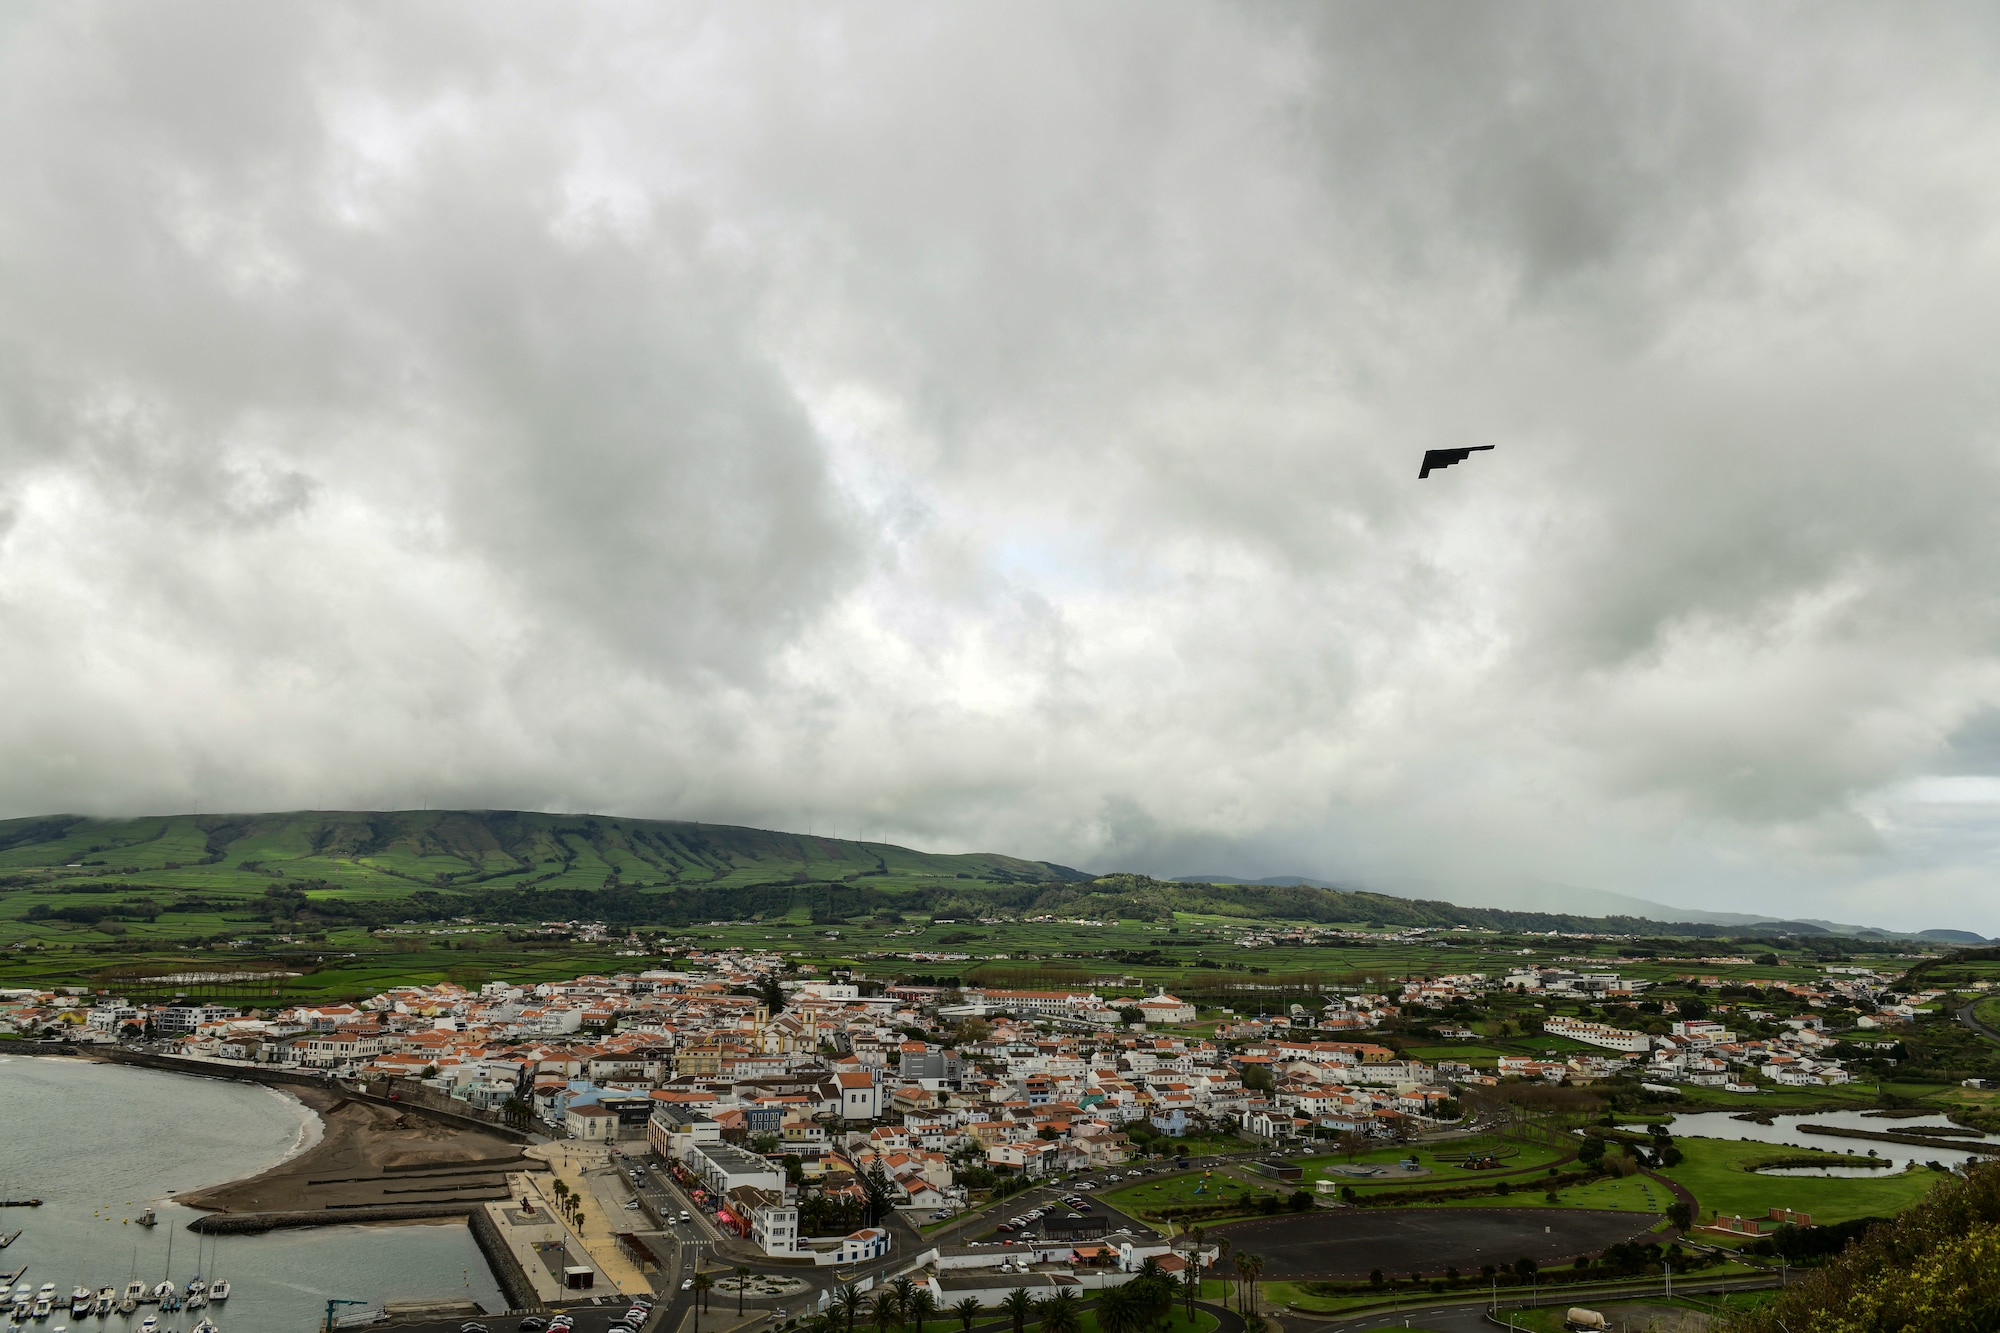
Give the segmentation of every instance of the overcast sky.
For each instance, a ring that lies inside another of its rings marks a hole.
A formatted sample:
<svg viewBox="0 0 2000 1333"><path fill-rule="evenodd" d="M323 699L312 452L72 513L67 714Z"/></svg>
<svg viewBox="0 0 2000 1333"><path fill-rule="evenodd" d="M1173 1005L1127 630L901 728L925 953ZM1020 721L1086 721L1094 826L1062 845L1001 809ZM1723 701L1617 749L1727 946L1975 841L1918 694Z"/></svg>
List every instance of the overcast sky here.
<svg viewBox="0 0 2000 1333"><path fill-rule="evenodd" d="M65 1L0 13L0 814L482 805L724 820L1160 872L1297 873L1486 901L1513 883L1586 884L1690 907L2000 930L2000 12L1983 5L1177 4L100 5ZM1425 448L1496 445L1420 483Z"/></svg>

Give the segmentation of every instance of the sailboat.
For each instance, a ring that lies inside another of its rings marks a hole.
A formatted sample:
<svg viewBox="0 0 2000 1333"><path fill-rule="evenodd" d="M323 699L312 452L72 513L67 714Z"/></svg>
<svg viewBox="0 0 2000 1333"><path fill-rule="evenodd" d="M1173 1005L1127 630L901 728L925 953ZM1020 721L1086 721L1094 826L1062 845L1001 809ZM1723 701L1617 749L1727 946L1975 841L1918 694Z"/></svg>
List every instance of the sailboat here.
<svg viewBox="0 0 2000 1333"><path fill-rule="evenodd" d="M166 1262L167 1276L151 1288L151 1300L160 1304L163 1311L169 1311L178 1308L178 1289L170 1278L174 1229L170 1228Z"/></svg>
<svg viewBox="0 0 2000 1333"><path fill-rule="evenodd" d="M189 1310L199 1310L207 1304L206 1292L207 1286L200 1271L202 1235L197 1232L197 1254L196 1269L185 1286L186 1297L183 1305Z"/></svg>
<svg viewBox="0 0 2000 1333"><path fill-rule="evenodd" d="M225 1279L217 1275L211 1283L207 1294L210 1302L216 1304L226 1301L230 1293L230 1283ZM219 1273L219 1251L220 1237L218 1233L211 1245L210 1258L210 1271Z"/></svg>

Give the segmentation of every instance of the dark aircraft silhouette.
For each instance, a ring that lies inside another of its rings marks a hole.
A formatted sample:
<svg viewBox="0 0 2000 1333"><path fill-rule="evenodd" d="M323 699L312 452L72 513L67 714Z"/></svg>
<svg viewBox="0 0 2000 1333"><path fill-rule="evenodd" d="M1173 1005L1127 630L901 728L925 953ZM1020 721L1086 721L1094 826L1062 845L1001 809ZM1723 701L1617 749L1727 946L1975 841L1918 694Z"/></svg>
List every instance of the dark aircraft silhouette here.
<svg viewBox="0 0 2000 1333"><path fill-rule="evenodd" d="M1424 455L1419 479L1425 479L1433 469L1440 469L1465 460L1471 452L1494 449L1495 445L1427 450Z"/></svg>

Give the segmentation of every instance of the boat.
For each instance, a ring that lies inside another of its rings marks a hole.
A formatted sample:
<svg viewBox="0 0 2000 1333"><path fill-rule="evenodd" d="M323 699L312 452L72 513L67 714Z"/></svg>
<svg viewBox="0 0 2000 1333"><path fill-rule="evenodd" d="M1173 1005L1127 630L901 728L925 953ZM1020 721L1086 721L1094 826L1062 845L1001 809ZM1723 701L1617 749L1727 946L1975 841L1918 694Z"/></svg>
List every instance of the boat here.
<svg viewBox="0 0 2000 1333"><path fill-rule="evenodd" d="M203 1292L190 1291L183 1302L184 1308L191 1311L204 1308L207 1303L206 1297Z"/></svg>
<svg viewBox="0 0 2000 1333"><path fill-rule="evenodd" d="M124 1298L136 1304L145 1300L147 1293L146 1284L141 1280L134 1279L126 1284L123 1294Z"/></svg>
<svg viewBox="0 0 2000 1333"><path fill-rule="evenodd" d="M209 1289L208 1298L211 1303L221 1303L228 1299L230 1292L230 1285L227 1279L217 1279Z"/></svg>
<svg viewBox="0 0 2000 1333"><path fill-rule="evenodd" d="M158 1224L158 1219L154 1208L148 1206L135 1221L139 1225L150 1228Z"/></svg>
<svg viewBox="0 0 2000 1333"><path fill-rule="evenodd" d="M220 1333L218 1326L205 1317L190 1329L190 1333Z"/></svg>
<svg viewBox="0 0 2000 1333"><path fill-rule="evenodd" d="M57 1295L57 1290L55 1282L44 1282L36 1292L37 1301L47 1300L53 1303Z"/></svg>
<svg viewBox="0 0 2000 1333"><path fill-rule="evenodd" d="M52 1301L48 1296L37 1297L32 1309L33 1318L40 1320L45 1320L49 1318L52 1312Z"/></svg>
<svg viewBox="0 0 2000 1333"><path fill-rule="evenodd" d="M157 1317L149 1315L140 1322L139 1333L158 1333L159 1327L159 1321Z"/></svg>
<svg viewBox="0 0 2000 1333"><path fill-rule="evenodd" d="M109 1317L118 1302L118 1290L113 1286L107 1285L101 1288L93 1305L93 1314L98 1318Z"/></svg>

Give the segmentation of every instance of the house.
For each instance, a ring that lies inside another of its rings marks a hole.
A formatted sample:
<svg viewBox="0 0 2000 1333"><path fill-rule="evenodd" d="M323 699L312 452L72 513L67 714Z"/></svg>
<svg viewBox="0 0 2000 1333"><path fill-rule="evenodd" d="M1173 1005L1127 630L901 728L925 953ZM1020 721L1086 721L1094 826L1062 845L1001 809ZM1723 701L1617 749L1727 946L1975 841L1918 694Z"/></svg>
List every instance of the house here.
<svg viewBox="0 0 2000 1333"><path fill-rule="evenodd" d="M886 1256L890 1250L890 1235L885 1229L871 1227L855 1231L842 1239L838 1262L843 1265L860 1262Z"/></svg>
<svg viewBox="0 0 2000 1333"><path fill-rule="evenodd" d="M839 1087L841 1100L839 1115L846 1120L874 1120L881 1115L880 1087L870 1072L838 1072L833 1078Z"/></svg>
<svg viewBox="0 0 2000 1333"><path fill-rule="evenodd" d="M1140 1001L1137 1006L1147 1024L1193 1023L1196 1018L1195 1006L1168 994L1162 989L1158 994Z"/></svg>
<svg viewBox="0 0 2000 1333"><path fill-rule="evenodd" d="M571 1138L587 1142L611 1142L618 1138L620 1119L616 1112L594 1103L578 1105L573 1104L566 1108L563 1119L564 1128Z"/></svg>
<svg viewBox="0 0 2000 1333"><path fill-rule="evenodd" d="M783 1192L751 1187L733 1191L730 1197L730 1210L739 1217L749 1218L749 1237L767 1256L792 1257L797 1251L799 1234L798 1211L796 1204L785 1200Z"/></svg>

